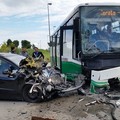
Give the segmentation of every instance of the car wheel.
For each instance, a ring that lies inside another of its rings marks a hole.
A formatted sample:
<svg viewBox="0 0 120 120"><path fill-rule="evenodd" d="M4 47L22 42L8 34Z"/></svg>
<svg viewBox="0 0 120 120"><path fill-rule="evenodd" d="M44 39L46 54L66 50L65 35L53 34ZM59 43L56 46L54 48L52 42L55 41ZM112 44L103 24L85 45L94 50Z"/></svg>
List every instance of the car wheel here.
<svg viewBox="0 0 120 120"><path fill-rule="evenodd" d="M31 90L32 85L25 85L23 89L22 95L23 93L23 98L25 101L34 103L42 101L42 94L41 90L37 88L35 92L34 90L31 94L30 92L30 88Z"/></svg>

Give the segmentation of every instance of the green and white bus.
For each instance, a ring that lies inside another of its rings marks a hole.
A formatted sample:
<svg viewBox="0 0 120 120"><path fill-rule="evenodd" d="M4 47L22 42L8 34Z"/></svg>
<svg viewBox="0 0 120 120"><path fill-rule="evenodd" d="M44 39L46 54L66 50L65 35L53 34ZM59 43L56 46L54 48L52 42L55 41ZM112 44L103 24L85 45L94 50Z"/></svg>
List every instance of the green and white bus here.
<svg viewBox="0 0 120 120"><path fill-rule="evenodd" d="M108 69L120 66L120 4L110 3L99 4L97 3L86 3L80 5L73 10L73 11L54 33L51 37L50 45L50 49L51 61L52 65L55 66L60 69L61 72L66 74L68 78L69 79L73 79L73 76L77 74L82 74L86 76L86 78L91 80L91 71L94 70L99 71Z"/></svg>

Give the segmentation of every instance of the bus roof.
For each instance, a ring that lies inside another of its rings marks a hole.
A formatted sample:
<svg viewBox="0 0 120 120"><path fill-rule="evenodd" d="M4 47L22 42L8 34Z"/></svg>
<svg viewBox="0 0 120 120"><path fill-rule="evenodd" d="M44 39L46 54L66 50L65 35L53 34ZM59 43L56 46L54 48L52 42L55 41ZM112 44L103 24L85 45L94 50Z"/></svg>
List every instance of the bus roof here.
<svg viewBox="0 0 120 120"><path fill-rule="evenodd" d="M82 3L77 6L102 6L100 5L105 6L112 6L110 5L115 6L116 6L120 5L120 1L119 3L108 2L104 3L106 2L102 3L96 2L91 3L93 2L89 3Z"/></svg>

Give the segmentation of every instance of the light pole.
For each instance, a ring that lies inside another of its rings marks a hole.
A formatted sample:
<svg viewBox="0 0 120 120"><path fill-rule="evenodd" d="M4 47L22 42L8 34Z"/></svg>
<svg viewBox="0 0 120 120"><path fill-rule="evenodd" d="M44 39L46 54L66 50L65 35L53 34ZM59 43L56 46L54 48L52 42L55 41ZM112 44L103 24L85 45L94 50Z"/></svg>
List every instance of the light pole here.
<svg viewBox="0 0 120 120"><path fill-rule="evenodd" d="M49 43L50 41L50 34L51 36L50 29L50 20L49 9L49 5L52 5L52 3L48 3L47 5L48 15L48 23L49 35Z"/></svg>

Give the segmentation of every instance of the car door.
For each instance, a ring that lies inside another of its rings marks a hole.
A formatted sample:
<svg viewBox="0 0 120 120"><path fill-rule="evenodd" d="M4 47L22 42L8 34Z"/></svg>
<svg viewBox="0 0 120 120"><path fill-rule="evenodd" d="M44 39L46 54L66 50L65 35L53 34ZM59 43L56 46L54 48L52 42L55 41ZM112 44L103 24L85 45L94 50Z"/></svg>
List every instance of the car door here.
<svg viewBox="0 0 120 120"><path fill-rule="evenodd" d="M14 64L8 60L3 58L0 58L0 94L4 93L5 96L7 93L8 97L12 94L16 93L18 89L18 75L20 75L16 73L13 75L11 75L4 71L6 71L10 69L11 66L12 68L12 69L14 72L18 70L18 67Z"/></svg>

